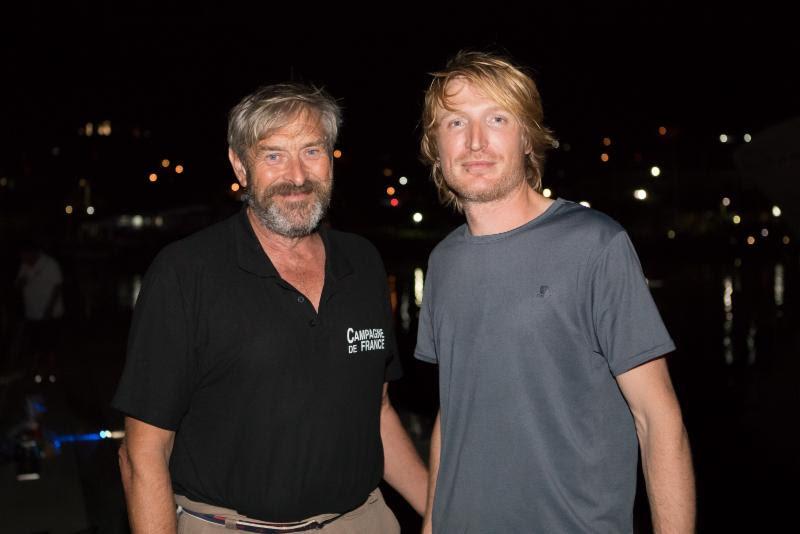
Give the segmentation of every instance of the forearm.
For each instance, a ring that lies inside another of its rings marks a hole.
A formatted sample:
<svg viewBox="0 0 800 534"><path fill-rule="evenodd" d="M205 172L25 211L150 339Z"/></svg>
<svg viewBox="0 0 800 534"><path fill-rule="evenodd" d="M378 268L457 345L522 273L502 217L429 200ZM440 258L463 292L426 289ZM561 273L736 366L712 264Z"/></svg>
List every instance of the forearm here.
<svg viewBox="0 0 800 534"><path fill-rule="evenodd" d="M639 430L642 455L642 462L652 516L654 532L658 534L682 534L694 532L695 522L695 490L690 448L687 434L679 414L668 419Z"/></svg>
<svg viewBox="0 0 800 534"><path fill-rule="evenodd" d="M390 404L385 403L381 412L381 435L384 451L384 479L407 500L410 505L421 515L424 513L426 493L427 471L415 448L403 426L396 412Z"/></svg>
<svg viewBox="0 0 800 534"><path fill-rule="evenodd" d="M440 457L441 442L440 419L440 414L437 414L431 437L429 467L429 475L427 495L427 500L423 523L423 533L427 534L432 532L432 512L435 492L438 476Z"/></svg>
<svg viewBox="0 0 800 534"><path fill-rule="evenodd" d="M133 455L123 442L119 456L120 470L127 503L129 520L132 534L176 534L176 508L167 464L168 460L163 455L156 452L137 452Z"/></svg>

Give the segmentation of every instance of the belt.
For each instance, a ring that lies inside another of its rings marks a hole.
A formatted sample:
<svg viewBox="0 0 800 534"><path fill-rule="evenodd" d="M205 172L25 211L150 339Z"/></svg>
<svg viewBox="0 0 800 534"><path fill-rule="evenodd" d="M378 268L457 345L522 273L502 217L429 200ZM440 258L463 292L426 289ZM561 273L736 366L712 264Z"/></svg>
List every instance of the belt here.
<svg viewBox="0 0 800 534"><path fill-rule="evenodd" d="M322 521L313 520L285 523L273 523L249 520L239 520L226 517L222 515L210 514L197 512L181 507L182 512L201 520L211 523L223 526L227 529L249 532L268 534L284 534L314 530L317 530L341 517L341 514Z"/></svg>

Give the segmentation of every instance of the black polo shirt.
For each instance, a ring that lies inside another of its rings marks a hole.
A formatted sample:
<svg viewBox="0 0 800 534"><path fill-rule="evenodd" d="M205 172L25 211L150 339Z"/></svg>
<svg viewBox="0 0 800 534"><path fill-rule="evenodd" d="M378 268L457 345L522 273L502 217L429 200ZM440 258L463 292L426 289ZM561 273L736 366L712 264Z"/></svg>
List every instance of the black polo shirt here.
<svg viewBox="0 0 800 534"><path fill-rule="evenodd" d="M325 279L318 314L303 295L281 278L260 245L243 209L238 215L164 248L149 268L136 307L130 333L126 366L112 406L129 416L177 433L169 466L175 492L201 502L235 509L243 515L270 521L291 521L322 513L344 512L360 505L383 477L383 452L379 429L382 383L400 376L384 267L375 248L367 240L351 234L321 229L326 252Z"/></svg>

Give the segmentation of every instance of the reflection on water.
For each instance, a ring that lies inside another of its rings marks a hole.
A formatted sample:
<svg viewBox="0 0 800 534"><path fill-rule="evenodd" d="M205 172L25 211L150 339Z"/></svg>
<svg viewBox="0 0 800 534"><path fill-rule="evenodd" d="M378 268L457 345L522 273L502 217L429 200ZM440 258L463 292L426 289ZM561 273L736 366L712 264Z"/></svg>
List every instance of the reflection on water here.
<svg viewBox="0 0 800 534"><path fill-rule="evenodd" d="M423 268L414 268L414 297L416 306L420 307L422 302L423 296L424 279Z"/></svg>
<svg viewBox="0 0 800 534"><path fill-rule="evenodd" d="M134 307L138 299L142 284L142 279L141 275L137 274L133 276L132 289L131 307Z"/></svg>
<svg viewBox="0 0 800 534"><path fill-rule="evenodd" d="M751 321L748 329L746 341L747 351L747 361L748 365L752 365L755 361L756 357L756 340L757 328L755 322Z"/></svg>
<svg viewBox="0 0 800 534"><path fill-rule="evenodd" d="M725 363L729 365L733 363L733 350L732 341L733 319L733 281L731 276L725 276L723 280L723 307L725 314L725 319L723 323L723 351Z"/></svg>
<svg viewBox="0 0 800 534"><path fill-rule="evenodd" d="M731 367L737 360L751 366L756 362L760 335L770 332L766 321L782 318L785 310L785 289L786 267L784 262L777 261L773 264L757 265L755 277L753 272L748 273L740 257L733 260L733 267L718 265L717 275L711 275L722 283L722 355L724 364ZM399 318L400 335L408 335L414 329L423 297L425 277L424 268L407 265L394 269L388 276L389 293L392 311ZM128 274L116 279L117 309L130 311L135 305L142 287L142 274ZM652 290L667 288L675 289L680 280L667 279L647 280ZM95 291L95 301L104 291ZM734 302L736 302L736 313L734 316Z"/></svg>
<svg viewBox="0 0 800 534"><path fill-rule="evenodd" d="M389 295L392 313L395 314L397 313L398 296L397 295L398 292L397 287L397 277L394 275L388 275L387 279L389 290Z"/></svg>
<svg viewBox="0 0 800 534"><path fill-rule="evenodd" d="M404 332L409 332L411 325L411 314L409 313L409 309L410 299L407 293L403 292L400 298L400 323L401 327Z"/></svg>

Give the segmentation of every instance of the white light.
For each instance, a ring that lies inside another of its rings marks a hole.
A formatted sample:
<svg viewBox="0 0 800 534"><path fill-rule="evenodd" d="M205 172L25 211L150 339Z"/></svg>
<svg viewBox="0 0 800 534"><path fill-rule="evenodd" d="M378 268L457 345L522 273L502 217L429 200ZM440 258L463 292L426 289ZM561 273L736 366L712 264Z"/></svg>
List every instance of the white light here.
<svg viewBox="0 0 800 534"><path fill-rule="evenodd" d="M403 176L404 177L400 177L398 181L400 185L407 185L408 181L407 177Z"/></svg>
<svg viewBox="0 0 800 534"><path fill-rule="evenodd" d="M412 219L415 223L419 223L422 221L423 217L422 213L416 212L412 215Z"/></svg>
<svg viewBox="0 0 800 534"><path fill-rule="evenodd" d="M657 166L652 166L650 172L653 177L658 177L661 173L661 171L659 167Z"/></svg>
<svg viewBox="0 0 800 534"><path fill-rule="evenodd" d="M113 439L121 439L125 437L125 431L121 430L117 430L119 431L112 431L108 433L110 438Z"/></svg>
<svg viewBox="0 0 800 534"><path fill-rule="evenodd" d="M585 207L590 208L591 206L589 202L587 201L580 201L579 204Z"/></svg>
<svg viewBox="0 0 800 534"><path fill-rule="evenodd" d="M134 215L131 219L131 224L133 228L140 228L143 226L144 220L142 216L140 215Z"/></svg>
<svg viewBox="0 0 800 534"><path fill-rule="evenodd" d="M549 188L545 188L542 193L544 197L549 198L552 196L552 192Z"/></svg>
<svg viewBox="0 0 800 534"><path fill-rule="evenodd" d="M37 384L42 382L42 376L38 374L36 376L35 374L34 380Z"/></svg>
<svg viewBox="0 0 800 534"><path fill-rule="evenodd" d="M674 239L676 237L676 233L674 230L670 229L667 233L667 237L670 239Z"/></svg>
<svg viewBox="0 0 800 534"><path fill-rule="evenodd" d="M86 209L86 213L89 215L93 215L95 212L95 210L93 206L88 206Z"/></svg>
<svg viewBox="0 0 800 534"><path fill-rule="evenodd" d="M732 312L732 307L733 285L732 277L726 276L723 281L723 303L725 312Z"/></svg>
<svg viewBox="0 0 800 534"><path fill-rule="evenodd" d="M638 200L644 200L646 199L648 195L646 190L644 189L638 189L634 191L634 197Z"/></svg>
<svg viewBox="0 0 800 534"><path fill-rule="evenodd" d="M414 268L414 290L415 302L418 307L421 306L422 301L423 297L424 287L424 276L422 268Z"/></svg>
<svg viewBox="0 0 800 534"><path fill-rule="evenodd" d="M722 201L722 205L726 207L727 207L730 205L731 201L729 197L723 197Z"/></svg>
<svg viewBox="0 0 800 534"><path fill-rule="evenodd" d="M763 228L760 233L762 237L768 237L769 233L768 229L767 228Z"/></svg>
<svg viewBox="0 0 800 534"><path fill-rule="evenodd" d="M752 138L752 137L749 133L745 133L743 137L744 141L747 143L751 142Z"/></svg>
<svg viewBox="0 0 800 534"><path fill-rule="evenodd" d="M133 280L132 287L131 295L132 297L131 308L135 307L139 295L141 290L142 284L142 280L141 275L135 275Z"/></svg>
<svg viewBox="0 0 800 534"><path fill-rule="evenodd" d="M738 225L739 224L741 223L741 217L738 215L733 215L732 220L733 223Z"/></svg>
<svg viewBox="0 0 800 534"><path fill-rule="evenodd" d="M775 217L780 217L782 212L780 208L777 205L772 207L772 215Z"/></svg>
<svg viewBox="0 0 800 534"><path fill-rule="evenodd" d="M728 136L725 134L721 134L719 137L720 142L723 143L727 143L728 141Z"/></svg>

